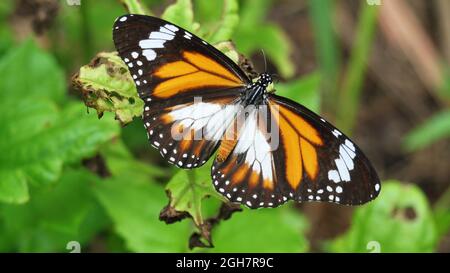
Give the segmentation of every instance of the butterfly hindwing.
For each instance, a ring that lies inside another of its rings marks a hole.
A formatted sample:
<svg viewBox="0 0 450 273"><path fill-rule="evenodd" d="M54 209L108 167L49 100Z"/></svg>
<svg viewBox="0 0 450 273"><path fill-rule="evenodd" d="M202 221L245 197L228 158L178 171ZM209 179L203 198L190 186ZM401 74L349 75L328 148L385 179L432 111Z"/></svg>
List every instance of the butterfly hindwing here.
<svg viewBox="0 0 450 273"><path fill-rule="evenodd" d="M276 207L282 204L288 200L286 194L289 190L286 184L279 184L277 179L278 169L283 163L276 157L278 132L271 124L273 120L270 113L265 105L257 107L251 107L240 113L233 127L228 129L237 133L227 133L222 141L216 158L212 167L212 178L215 189L233 202L242 203L251 208L264 207Z"/></svg>
<svg viewBox="0 0 450 273"><path fill-rule="evenodd" d="M231 148L221 144L219 155L222 147L229 149L226 157L216 159L212 168L212 174L213 182L217 190L233 202L238 202L252 208L263 207L276 207L284 203L288 200L294 200L299 202L308 201L331 202L348 205L356 205L368 202L376 197L380 190L380 183L377 174L364 154L351 140L329 123L304 107L290 100L270 94L267 106L270 110L268 116L262 115L258 111L247 116L242 133L237 136ZM261 124L271 124L264 128L256 121L264 120Z"/></svg>
<svg viewBox="0 0 450 273"><path fill-rule="evenodd" d="M165 107L154 110L146 106L143 119L151 145L159 150L162 156L169 162L183 168L193 168L201 166L209 159L216 149L226 128L227 124L231 123L237 113L237 107L230 106L237 98L232 90L227 93L221 91L221 96L209 97L203 97L202 102L194 102L188 101L180 102L174 105L167 103Z"/></svg>

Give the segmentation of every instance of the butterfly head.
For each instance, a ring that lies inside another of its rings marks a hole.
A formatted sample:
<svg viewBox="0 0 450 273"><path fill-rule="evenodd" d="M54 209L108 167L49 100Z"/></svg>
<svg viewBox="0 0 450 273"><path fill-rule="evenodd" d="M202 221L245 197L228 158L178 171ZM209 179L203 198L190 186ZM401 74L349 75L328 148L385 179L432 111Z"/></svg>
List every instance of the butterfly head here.
<svg viewBox="0 0 450 273"><path fill-rule="evenodd" d="M273 82L272 77L270 74L266 73L261 73L259 78L257 82L257 85L261 86L265 88L266 88Z"/></svg>

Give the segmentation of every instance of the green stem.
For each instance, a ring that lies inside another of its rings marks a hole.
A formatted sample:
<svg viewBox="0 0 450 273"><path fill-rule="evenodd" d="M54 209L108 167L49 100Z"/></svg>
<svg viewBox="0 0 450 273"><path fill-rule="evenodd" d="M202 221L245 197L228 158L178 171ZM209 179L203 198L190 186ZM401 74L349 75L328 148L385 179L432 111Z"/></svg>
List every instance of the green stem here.
<svg viewBox="0 0 450 273"><path fill-rule="evenodd" d="M356 120L362 85L366 70L372 44L375 34L378 10L378 6L372 5L362 4L361 11L361 19L359 20L356 32L356 37L347 71L341 88L337 119L337 124L339 128L348 134L351 134Z"/></svg>
<svg viewBox="0 0 450 273"><path fill-rule="evenodd" d="M81 35L82 39L83 53L84 61L87 62L92 58L93 50L92 40L92 36L90 31L88 15L88 1L84 1L82 5L80 5L81 21Z"/></svg>
<svg viewBox="0 0 450 273"><path fill-rule="evenodd" d="M323 111L327 113L329 117L334 117L336 113L337 89L337 85L340 63L339 47L333 27L333 16L335 8L335 2L331 0L310 0L309 3L311 14L311 18L316 38L316 46L322 78L321 86L323 102Z"/></svg>

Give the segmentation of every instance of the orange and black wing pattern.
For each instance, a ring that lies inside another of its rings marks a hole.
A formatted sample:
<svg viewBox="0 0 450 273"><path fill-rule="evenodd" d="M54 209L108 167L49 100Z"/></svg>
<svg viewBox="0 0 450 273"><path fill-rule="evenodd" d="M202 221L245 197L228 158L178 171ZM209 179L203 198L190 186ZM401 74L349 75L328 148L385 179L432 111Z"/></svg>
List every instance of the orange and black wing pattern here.
<svg viewBox="0 0 450 273"><path fill-rule="evenodd" d="M118 53L128 67L140 97L145 102L143 120L151 145L155 147L167 161L181 168L193 168L201 166L217 151L211 172L213 184L217 191L233 202L241 203L251 208L276 207L290 200L328 202L349 205L363 204L375 198L380 192L380 181L374 169L363 153L349 138L323 119L299 104L267 92L266 88L271 81L269 74L263 73L257 81L251 81L237 65L222 53L198 37L176 25L154 17L130 14L119 17L113 27L113 38Z"/></svg>
<svg viewBox="0 0 450 273"><path fill-rule="evenodd" d="M145 104L143 115L143 119L150 143L159 150L162 156L169 162L183 168L194 168L200 166L206 162L215 150L219 142L224 129L223 125L230 121L235 113L231 112L224 106L235 101L250 81L237 65L222 53L198 37L180 27L158 18L140 15L130 14L119 17L116 21L113 28L113 37L116 48L122 60L126 63L137 88L138 94Z"/></svg>
<svg viewBox="0 0 450 273"><path fill-rule="evenodd" d="M140 97L146 102L165 102L169 100L184 98L191 98L197 95L205 96L212 95L223 90L238 89L250 82L248 78L237 65L222 53L198 37L181 28L161 19L148 16L130 14L119 17L116 21L113 28L113 37L116 48L121 58L127 65L136 85Z"/></svg>
<svg viewBox="0 0 450 273"><path fill-rule="evenodd" d="M234 141L228 141L228 145L223 141L218 151L225 155L217 158L212 168L212 174L213 182L217 190L233 202L238 202L252 208L267 207L276 207L291 199L300 202L312 201L327 202L348 205L357 205L365 203L375 198L380 192L380 184L378 176L368 160L359 148L346 136L325 120L304 107L290 100L271 94L267 102L269 115L260 115L258 111L248 115L244 127L236 137Z"/></svg>

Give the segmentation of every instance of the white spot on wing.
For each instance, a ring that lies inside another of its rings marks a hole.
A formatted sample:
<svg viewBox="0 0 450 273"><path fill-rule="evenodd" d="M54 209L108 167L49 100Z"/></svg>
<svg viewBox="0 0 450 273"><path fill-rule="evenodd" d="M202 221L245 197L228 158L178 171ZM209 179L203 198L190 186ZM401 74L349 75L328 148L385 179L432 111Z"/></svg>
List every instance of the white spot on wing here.
<svg viewBox="0 0 450 273"><path fill-rule="evenodd" d="M378 183L376 184L375 185L375 190L378 192L380 189L380 184Z"/></svg>
<svg viewBox="0 0 450 273"><path fill-rule="evenodd" d="M328 179L336 183L341 182L341 180L339 174L336 170L330 170L328 173Z"/></svg>
<svg viewBox="0 0 450 273"><path fill-rule="evenodd" d="M150 49L145 49L145 51L144 49L142 53L147 59L147 60L151 61L155 59L156 57L156 52L154 50Z"/></svg>
<svg viewBox="0 0 450 273"><path fill-rule="evenodd" d="M349 171L346 166L344 161L340 156L339 158L335 160L335 161L340 178L341 176L342 181L350 181L350 176Z"/></svg>
<svg viewBox="0 0 450 273"><path fill-rule="evenodd" d="M346 139L344 144L348 147L353 151L355 151L355 147L353 143L347 139Z"/></svg>
<svg viewBox="0 0 450 273"><path fill-rule="evenodd" d="M139 46L143 49L149 49L149 48L153 49L160 48L164 48L164 43L167 41L165 40L147 39L146 40L142 40L139 42Z"/></svg>
<svg viewBox="0 0 450 273"><path fill-rule="evenodd" d="M162 32L155 31L150 33L149 39L157 39L168 40L172 40L174 37L174 35Z"/></svg>
<svg viewBox="0 0 450 273"><path fill-rule="evenodd" d="M178 31L179 29L175 26L170 24L166 24L164 27L174 32Z"/></svg>

